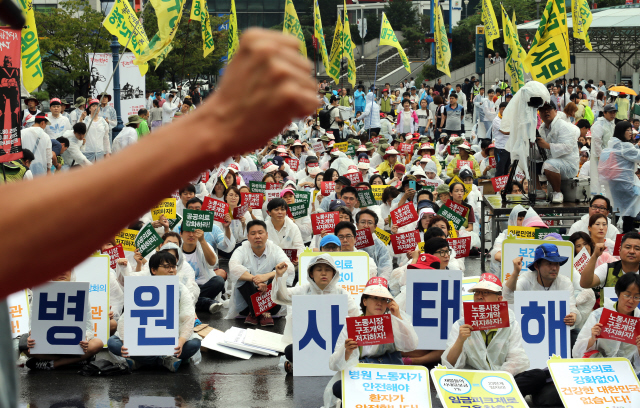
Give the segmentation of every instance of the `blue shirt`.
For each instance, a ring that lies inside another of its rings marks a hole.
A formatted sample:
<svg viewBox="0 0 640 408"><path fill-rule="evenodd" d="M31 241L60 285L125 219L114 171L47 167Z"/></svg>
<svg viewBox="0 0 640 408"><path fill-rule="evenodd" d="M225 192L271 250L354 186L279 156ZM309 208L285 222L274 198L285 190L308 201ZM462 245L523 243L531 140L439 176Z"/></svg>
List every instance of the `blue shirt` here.
<svg viewBox="0 0 640 408"><path fill-rule="evenodd" d="M365 93L358 90L354 92L354 94L355 106L365 106Z"/></svg>

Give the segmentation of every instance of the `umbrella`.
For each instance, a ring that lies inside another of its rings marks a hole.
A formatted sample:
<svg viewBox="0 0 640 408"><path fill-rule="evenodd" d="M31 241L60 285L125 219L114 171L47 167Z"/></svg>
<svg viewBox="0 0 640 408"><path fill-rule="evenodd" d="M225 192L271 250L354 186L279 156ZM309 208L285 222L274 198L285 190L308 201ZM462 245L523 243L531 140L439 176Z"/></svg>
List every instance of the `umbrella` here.
<svg viewBox="0 0 640 408"><path fill-rule="evenodd" d="M609 91L628 94L633 95L637 95L637 93L633 90L627 87L623 86L616 86L609 88Z"/></svg>

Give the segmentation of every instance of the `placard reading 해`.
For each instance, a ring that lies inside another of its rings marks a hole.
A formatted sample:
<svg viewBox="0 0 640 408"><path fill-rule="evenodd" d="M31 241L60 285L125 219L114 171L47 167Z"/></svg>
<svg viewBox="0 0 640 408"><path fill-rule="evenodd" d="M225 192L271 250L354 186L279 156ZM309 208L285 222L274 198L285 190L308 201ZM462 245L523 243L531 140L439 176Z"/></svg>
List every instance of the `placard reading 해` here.
<svg viewBox="0 0 640 408"><path fill-rule="evenodd" d="M89 282L90 286L89 293L89 300L91 315L91 326L95 336L103 340L104 347L107 347L105 339L110 338L110 320L109 316L110 306L110 261L108 255L93 255L74 268L75 277L77 282ZM114 313L120 316L122 304L118 305L114 305Z"/></svg>
<svg viewBox="0 0 640 408"><path fill-rule="evenodd" d="M178 341L179 331L179 325L178 321L179 313L178 305L179 301L179 276L126 276L124 293L125 305L125 317L128 323L125 327L124 346L128 348L129 354L133 356L162 356L173 355Z"/></svg>
<svg viewBox="0 0 640 408"><path fill-rule="evenodd" d="M502 302L464 302L463 304L465 323L471 325L474 331L483 330L488 330L509 327L509 318L508 303L504 301Z"/></svg>
<svg viewBox="0 0 640 408"><path fill-rule="evenodd" d="M390 313L381 315L369 316L348 317L346 319L348 338L356 341L359 346L364 346L393 343L394 339Z"/></svg>
<svg viewBox="0 0 640 408"><path fill-rule="evenodd" d="M528 406L518 388L513 377L510 373L502 371L467 370L450 370L440 365L431 371L431 377L442 405L447 408L480 407L485 408L490 407L494 408L498 407L527 408Z"/></svg>
<svg viewBox="0 0 640 408"><path fill-rule="evenodd" d="M557 246L560 255L570 258L565 264L560 267L559 275L560 274L572 279L574 254L574 247L572 242L568 241L550 241L514 238L508 238L503 241L502 248L502 259L512 260L521 256L523 257L522 268L525 271L535 258L535 249L540 245L544 243L551 243ZM513 271L513 264L510 260L509 262L502 262L502 272L501 281L506 282Z"/></svg>
<svg viewBox="0 0 640 408"><path fill-rule="evenodd" d="M312 296L296 295L292 297L293 314L292 319L293 350L294 360L305 364L294 364L294 376L329 376L336 373L329 369L328 361L335 349L338 337L344 326L348 308L348 295L332 295Z"/></svg>
<svg viewBox="0 0 640 408"><path fill-rule="evenodd" d="M565 407L590 407L594 406L624 408L636 408L640 406L640 383L629 360L625 358L562 359L555 356L547 361L547 363L551 376Z"/></svg>
<svg viewBox="0 0 640 408"><path fill-rule="evenodd" d="M370 364L359 363L356 367L342 371L342 408L363 408L370 407L427 408L431 407L429 379L428 369L422 366Z"/></svg>
<svg viewBox="0 0 640 408"><path fill-rule="evenodd" d="M33 290L31 337L35 342L35 346L31 350L31 354L70 354L79 355L84 354L79 343L86 339L86 317L89 306L88 298L89 292L89 282L50 282Z"/></svg>
<svg viewBox="0 0 640 408"><path fill-rule="evenodd" d="M7 297L7 306L9 310L11 330L11 334L12 338L16 338L23 334L28 333L29 329L29 306L27 289L12 294Z"/></svg>
<svg viewBox="0 0 640 408"><path fill-rule="evenodd" d="M259 316L273 307L275 304L272 300L271 296L272 284L268 284L266 292L258 292L250 296L253 305L254 311L255 316Z"/></svg>
<svg viewBox="0 0 640 408"><path fill-rule="evenodd" d="M339 285L353 296L355 296L359 305L360 295L363 291L369 279L369 255L365 252L331 252L330 254L334 260L335 266L340 271L340 276ZM300 256L299 270L306 271L312 258L324 252L302 252ZM300 274L298 285L302 285L308 281L308 274Z"/></svg>

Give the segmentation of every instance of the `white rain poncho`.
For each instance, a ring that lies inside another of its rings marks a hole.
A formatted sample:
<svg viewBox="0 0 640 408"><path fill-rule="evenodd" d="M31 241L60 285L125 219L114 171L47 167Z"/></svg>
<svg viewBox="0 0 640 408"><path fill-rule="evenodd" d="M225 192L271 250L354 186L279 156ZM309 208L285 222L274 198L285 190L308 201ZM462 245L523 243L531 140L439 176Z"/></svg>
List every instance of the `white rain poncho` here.
<svg viewBox="0 0 640 408"><path fill-rule="evenodd" d="M490 267L490 272L499 277L501 277L501 262L495 260L495 255L502 250L502 244L507 237L507 230L504 230L499 234L494 243L490 253L491 258ZM518 226L517 223L518 214L527 211L523 206L518 204L512 210L509 216L508 222L508 226Z"/></svg>
<svg viewBox="0 0 640 408"><path fill-rule="evenodd" d="M375 95L370 91L366 96L366 104L365 109L361 117L363 121L364 125L364 129L373 129L381 127L380 116L380 106L375 100Z"/></svg>
<svg viewBox="0 0 640 408"><path fill-rule="evenodd" d="M353 165L353 161L343 152L339 152L337 157L332 163L330 167L337 170L340 175L346 174L350 165ZM295 189L295 184L294 187Z"/></svg>
<svg viewBox="0 0 640 408"><path fill-rule="evenodd" d="M505 149L510 152L512 161L519 160L518 167L522 169L528 179L529 177L528 168L530 143L535 142L537 121L537 108L528 106L527 103L534 97L541 97L544 102L549 102L550 98L547 88L539 82L535 81L530 81L518 91L503 112L502 120L500 126L501 131L510 133Z"/></svg>
<svg viewBox="0 0 640 408"><path fill-rule="evenodd" d="M640 374L640 357L638 353L638 349L635 344L630 344L613 340L603 339L597 339L593 346L587 350L588 343L591 336L591 330L595 324L599 322L604 308L600 308L591 313L581 329L572 351L573 358L583 358L584 354L591 351L597 350L598 354L593 355L589 358L596 358L600 357L605 358L621 357L626 358L630 361L636 374ZM640 317L640 311L637 307L634 311L634 317ZM606 307L611 310L616 310L612 307Z"/></svg>
<svg viewBox="0 0 640 408"><path fill-rule="evenodd" d="M52 143L50 138L42 128L33 126L29 128L21 130L22 149L29 149L34 154L35 158L31 164L30 169L34 176L41 175L46 175L48 169L50 169L52 164Z"/></svg>
<svg viewBox="0 0 640 408"><path fill-rule="evenodd" d="M351 317L360 316L361 312L359 306L353 297L344 289L338 285L340 278L340 273L338 269L328 285L322 291L313 280L309 278L306 283L289 288L286 284L286 277L281 278L275 277L272 284L271 296L273 301L278 304L287 306L286 324L283 336L283 342L287 344L292 343L292 297L296 295L339 295L344 294L348 296L348 310L347 315Z"/></svg>
<svg viewBox="0 0 640 408"><path fill-rule="evenodd" d="M337 372L331 379L327 385L324 392L324 408L335 407L336 401L332 389L334 383L340 379L343 370L355 367L358 364L361 357L377 357L386 354L387 352L392 353L397 351L408 352L415 350L418 345L418 336L412 325L410 316L401 310L400 311L401 320L391 314L391 319L394 338L394 343L362 347L362 356L360 356L360 351L357 347L352 353L349 360L345 360L345 342L348 337L346 325L343 328L336 342L335 349L329 361L329 368Z"/></svg>
<svg viewBox="0 0 640 408"><path fill-rule="evenodd" d="M542 170L546 169L560 174L563 180L575 178L579 171L579 150L577 142L580 132L579 128L565 121L559 116L556 115L551 124L549 130L543 122L539 129L539 134L544 140L550 144L550 149L543 149L546 153L547 159L544 163ZM537 162L543 161L536 146L535 153L535 158Z"/></svg>
<svg viewBox="0 0 640 408"><path fill-rule="evenodd" d="M603 150L608 147L608 143L612 138L615 128L615 121L609 121L603 116L599 116L591 128L591 147L589 164L590 188L592 194L601 194L605 193L602 189L602 183L599 179L598 169L599 161Z"/></svg>
<svg viewBox="0 0 640 408"><path fill-rule="evenodd" d="M637 163L640 163L640 151L632 144L628 142L623 142L616 138L612 138L609 142L608 146L601 154L598 168L598 172L600 176L600 181L611 194L612 198L612 206L614 211L620 211L620 216L630 216L635 217L640 211L640 181L635 174L637 167Z"/></svg>
<svg viewBox="0 0 640 408"><path fill-rule="evenodd" d="M487 347L480 331L472 331L471 335L464 343L462 351L454 366L448 362L448 356L452 347L457 340L459 335L460 326L464 324L464 317L454 323L450 331L447 342L447 347L441 358L442 364L451 369L463 369L497 371L506 371L515 376L529 369L531 364L522 344L522 333L513 311L508 308L510 327L500 328Z"/></svg>

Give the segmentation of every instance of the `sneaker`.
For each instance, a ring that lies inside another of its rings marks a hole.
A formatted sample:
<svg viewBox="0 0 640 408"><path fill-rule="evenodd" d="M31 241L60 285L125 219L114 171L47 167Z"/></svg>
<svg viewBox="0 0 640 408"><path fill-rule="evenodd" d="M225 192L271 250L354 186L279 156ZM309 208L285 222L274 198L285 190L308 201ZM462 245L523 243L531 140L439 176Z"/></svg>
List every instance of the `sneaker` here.
<svg viewBox="0 0 640 408"><path fill-rule="evenodd" d="M560 204L563 203L563 194L560 192L553 192L552 199L552 203L556 204Z"/></svg>
<svg viewBox="0 0 640 408"><path fill-rule="evenodd" d="M258 319L253 314L249 314L246 318L244 322L245 324L256 325L258 324Z"/></svg>
<svg viewBox="0 0 640 408"><path fill-rule="evenodd" d="M167 356L163 357L163 366L167 368L168 370L172 372L176 372L178 369L180 365L182 360L179 359L174 356Z"/></svg>
<svg viewBox="0 0 640 408"><path fill-rule="evenodd" d="M270 313L263 313L259 318L259 322L261 326L265 327L268 326L272 326L274 325L274 321Z"/></svg>
<svg viewBox="0 0 640 408"><path fill-rule="evenodd" d="M284 364L284 368L286 373L288 374L292 374L293 372L293 368L292 363L287 360L286 360Z"/></svg>
<svg viewBox="0 0 640 408"><path fill-rule="evenodd" d="M212 301L214 302L210 305L209 309L209 312L212 314L219 312L223 307L222 303L219 302L215 300Z"/></svg>
<svg viewBox="0 0 640 408"><path fill-rule="evenodd" d="M54 361L52 360L42 360L35 358L29 358L25 364L29 369L34 370L43 370L47 371L55 369L54 368Z"/></svg>
<svg viewBox="0 0 640 408"><path fill-rule="evenodd" d="M138 367L136 361L130 358L125 358L126 361L128 365L130 371L133 371L137 369Z"/></svg>

